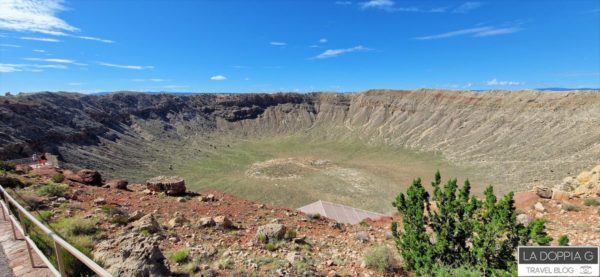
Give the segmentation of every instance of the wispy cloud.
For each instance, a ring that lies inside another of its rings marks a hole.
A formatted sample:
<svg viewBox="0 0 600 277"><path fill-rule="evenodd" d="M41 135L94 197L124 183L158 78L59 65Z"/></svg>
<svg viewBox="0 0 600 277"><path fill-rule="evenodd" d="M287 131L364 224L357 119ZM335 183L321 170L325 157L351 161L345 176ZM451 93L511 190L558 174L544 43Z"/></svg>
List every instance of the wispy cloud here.
<svg viewBox="0 0 600 277"><path fill-rule="evenodd" d="M372 50L370 49L360 45L355 47L340 49L329 49L314 57L314 59L324 59L336 57L341 55L350 53L355 52L362 52Z"/></svg>
<svg viewBox="0 0 600 277"><path fill-rule="evenodd" d="M439 34L431 35L427 36L417 37L414 39L421 40L430 40L448 38L459 36L485 37L489 36L493 36L507 34L515 33L523 30L523 28L517 26L505 27L485 26L481 26L483 27L478 27L458 30Z"/></svg>
<svg viewBox="0 0 600 277"><path fill-rule="evenodd" d="M35 33L58 36L68 36L86 40L92 40L107 43L113 43L113 41L105 39L89 36L73 35L81 30L71 25L58 17L57 14L68 9L63 6L63 0L0 0L0 5L3 9L0 9L0 29L21 32ZM51 40L47 38L41 39L32 39L43 41L58 42L58 40Z"/></svg>
<svg viewBox="0 0 600 277"><path fill-rule="evenodd" d="M521 82L513 81L500 81L495 78L492 79L486 82L486 85L491 86L514 86L523 84Z"/></svg>
<svg viewBox="0 0 600 277"><path fill-rule="evenodd" d="M396 2L389 0L369 0L371 1L362 2L359 4L361 8L366 9L370 8L383 9L388 9L394 6Z"/></svg>
<svg viewBox="0 0 600 277"><path fill-rule="evenodd" d="M275 46L286 46L287 44L286 42L272 41L268 44Z"/></svg>
<svg viewBox="0 0 600 277"><path fill-rule="evenodd" d="M14 48L18 48L22 47L20 45L10 44L0 44L0 47L9 47Z"/></svg>
<svg viewBox="0 0 600 277"><path fill-rule="evenodd" d="M217 81L222 81L228 79L224 76L222 75L217 75L210 77L210 80Z"/></svg>
<svg viewBox="0 0 600 277"><path fill-rule="evenodd" d="M43 1L35 0L0 0L0 6L3 6L0 10L0 29L22 32L33 32L54 35L65 35L65 32L73 32L78 31L78 28L72 26L56 16L57 13L65 10L61 0L47 0Z"/></svg>
<svg viewBox="0 0 600 277"><path fill-rule="evenodd" d="M39 72L43 70L44 69L65 69L69 68L66 65L62 64L4 64L0 63L0 73L6 73L24 71Z"/></svg>
<svg viewBox="0 0 600 277"><path fill-rule="evenodd" d="M102 62L98 62L98 64L103 66L110 67L125 69L136 70L141 70L152 69L155 67L153 66L149 66L131 65L122 65L110 63Z"/></svg>
<svg viewBox="0 0 600 277"><path fill-rule="evenodd" d="M43 41L44 42L51 42L55 43L56 42L60 42L60 40L52 38L42 37L33 37L23 36L25 37L20 37L20 39L25 40Z"/></svg>
<svg viewBox="0 0 600 277"><path fill-rule="evenodd" d="M337 5L352 5L352 2L350 1L335 1L334 3Z"/></svg>
<svg viewBox="0 0 600 277"><path fill-rule="evenodd" d="M47 51L39 49L36 49L32 50L32 51L40 53L44 53Z"/></svg>
<svg viewBox="0 0 600 277"><path fill-rule="evenodd" d="M44 58L46 59L38 58L25 58L25 60L32 61L39 61L53 63L70 64L82 66L87 66L87 64L81 63L79 63L73 60L68 59L50 58Z"/></svg>
<svg viewBox="0 0 600 277"><path fill-rule="evenodd" d="M88 40L97 41L105 43L114 43L114 41L100 38L88 36L76 36L81 39Z"/></svg>
<svg viewBox="0 0 600 277"><path fill-rule="evenodd" d="M319 43L327 43L328 41L328 39L326 38L321 38L320 40L319 38Z"/></svg>
<svg viewBox="0 0 600 277"><path fill-rule="evenodd" d="M80 86L84 84L85 83L79 82L71 82L67 84L70 86Z"/></svg>
<svg viewBox="0 0 600 277"><path fill-rule="evenodd" d="M467 13L482 6L484 4L480 2L466 2L457 7L452 10L452 13Z"/></svg>

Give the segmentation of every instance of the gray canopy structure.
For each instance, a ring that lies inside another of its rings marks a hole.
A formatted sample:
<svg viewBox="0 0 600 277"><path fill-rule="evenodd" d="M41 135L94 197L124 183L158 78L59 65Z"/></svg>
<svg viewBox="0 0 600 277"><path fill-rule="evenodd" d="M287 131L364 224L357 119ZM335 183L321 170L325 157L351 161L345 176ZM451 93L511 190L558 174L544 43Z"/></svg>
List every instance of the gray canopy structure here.
<svg viewBox="0 0 600 277"><path fill-rule="evenodd" d="M318 214L322 216L333 220L337 222L342 223L356 224L366 219L371 219L375 220L385 216L386 215L374 212L343 205L319 200L313 203L304 206L296 209L306 214Z"/></svg>

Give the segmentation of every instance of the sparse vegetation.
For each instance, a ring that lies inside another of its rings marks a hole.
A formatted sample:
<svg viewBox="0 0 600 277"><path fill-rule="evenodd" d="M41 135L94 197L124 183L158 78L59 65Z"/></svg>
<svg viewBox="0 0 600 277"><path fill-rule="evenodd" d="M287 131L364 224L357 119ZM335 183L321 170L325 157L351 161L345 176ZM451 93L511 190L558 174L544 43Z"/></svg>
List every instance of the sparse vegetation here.
<svg viewBox="0 0 600 277"><path fill-rule="evenodd" d="M266 244L265 249L267 249L267 250L272 252L277 250L280 247L277 244L270 242Z"/></svg>
<svg viewBox="0 0 600 277"><path fill-rule="evenodd" d="M296 230L292 229L288 229L286 232L285 237L287 239L293 239L297 237L297 233Z"/></svg>
<svg viewBox="0 0 600 277"><path fill-rule="evenodd" d="M183 249L178 250L171 255L170 259L175 263L183 263L188 261L189 255L189 251L187 248L183 248Z"/></svg>
<svg viewBox="0 0 600 277"><path fill-rule="evenodd" d="M530 242L541 245L548 245L552 238L545 232L545 222L540 219L534 220L526 227L516 221L516 210L514 206L513 193L508 193L498 201L491 186L484 191L484 199L480 200L470 194L471 186L469 180L465 181L463 187L459 189L456 179L451 179L441 188L441 175L437 172L433 181L431 197L422 185L420 179L415 179L405 194L399 194L393 204L403 217L403 230L399 230L396 222L392 222L392 231L398 249L404 260L405 268L423 275L431 275L436 267L456 268L462 266L476 269L487 275L492 274L503 274L516 271L516 267L514 254L517 246ZM432 241L427 229L431 229L436 241Z"/></svg>
<svg viewBox="0 0 600 277"><path fill-rule="evenodd" d="M37 191L38 195L42 196L57 197L64 197L69 189L69 186L64 184L58 184L50 182L46 185L43 186Z"/></svg>
<svg viewBox="0 0 600 277"><path fill-rule="evenodd" d="M232 259L228 258L225 258L220 260L218 266L219 264L219 269L233 269L234 265L234 263Z"/></svg>
<svg viewBox="0 0 600 277"><path fill-rule="evenodd" d="M258 237L258 240L259 242L264 244L265 243L266 243L268 239L266 235L262 234L261 233Z"/></svg>
<svg viewBox="0 0 600 277"><path fill-rule="evenodd" d="M584 205L589 206L600 206L600 201L596 198L588 198L584 200Z"/></svg>
<svg viewBox="0 0 600 277"><path fill-rule="evenodd" d="M564 203L563 205L562 203L562 210L570 212L576 212L580 211L581 208L579 206L572 204L568 203Z"/></svg>
<svg viewBox="0 0 600 277"><path fill-rule="evenodd" d="M393 255L386 245L381 245L380 246L376 246L368 250L364 257L364 261L367 267L374 269L380 272L384 272L392 270L395 262Z"/></svg>
<svg viewBox="0 0 600 277"><path fill-rule="evenodd" d="M16 164L12 162L8 162L0 161L0 170L8 172L13 171L15 170L16 166Z"/></svg>
<svg viewBox="0 0 600 277"><path fill-rule="evenodd" d="M63 174L59 174L57 175L56 175L51 178L52 182L56 183L60 183L64 181L65 177Z"/></svg>
<svg viewBox="0 0 600 277"><path fill-rule="evenodd" d="M484 276L482 272L478 269L461 266L461 267L438 266L433 269L432 275L436 277L479 277Z"/></svg>
<svg viewBox="0 0 600 277"><path fill-rule="evenodd" d="M558 240L558 245L561 246L568 246L570 242L570 241L567 235L561 235Z"/></svg>
<svg viewBox="0 0 600 277"><path fill-rule="evenodd" d="M37 214L37 218L41 221L45 223L48 223L50 219L51 219L54 214L54 212L52 211L39 211Z"/></svg>

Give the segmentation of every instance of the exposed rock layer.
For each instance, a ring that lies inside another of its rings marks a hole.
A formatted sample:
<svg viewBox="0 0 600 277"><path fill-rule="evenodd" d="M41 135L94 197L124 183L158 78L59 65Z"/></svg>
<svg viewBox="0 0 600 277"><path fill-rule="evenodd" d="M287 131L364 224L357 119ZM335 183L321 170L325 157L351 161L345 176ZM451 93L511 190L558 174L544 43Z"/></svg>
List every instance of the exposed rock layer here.
<svg viewBox="0 0 600 277"><path fill-rule="evenodd" d="M202 94L189 96L124 93L96 96L62 93L27 94L11 97L0 97L0 159L22 157L41 150L60 153L63 160L73 165L93 167L106 171L121 167L144 168L144 161L154 154L145 149L160 140L175 140L211 134L227 133L235 135L256 136L275 134L318 134L325 139L343 139L351 135L362 139L366 143L383 143L420 151L430 151L442 154L452 162L475 167L500 179L507 184L551 184L563 176L568 176L598 162L600 150L600 94L596 91L561 92L509 91L492 91L483 93L433 90L399 91L378 90L354 94L252 94L234 95ZM107 150L93 153L78 151L82 147L94 147Z"/></svg>

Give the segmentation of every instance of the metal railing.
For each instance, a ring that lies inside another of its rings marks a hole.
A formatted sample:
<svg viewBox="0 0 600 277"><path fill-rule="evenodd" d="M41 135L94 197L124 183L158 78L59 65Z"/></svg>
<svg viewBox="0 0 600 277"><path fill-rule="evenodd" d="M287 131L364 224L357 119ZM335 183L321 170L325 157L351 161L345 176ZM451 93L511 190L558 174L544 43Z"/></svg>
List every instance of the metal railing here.
<svg viewBox="0 0 600 277"><path fill-rule="evenodd" d="M111 274L62 238L52 230L41 222L34 216L24 208L0 185L0 203L4 220L10 221L14 239L17 240L17 229L23 234L27 247L30 260L32 267L36 267L31 250L35 251L44 263L55 276L67 277L64 260L61 252L65 250L99 276L104 277L112 277ZM25 223L25 219L29 220L53 241L56 258L58 266L58 271L46 256L42 252L28 235ZM12 205L17 211L17 219L14 215L8 205Z"/></svg>

